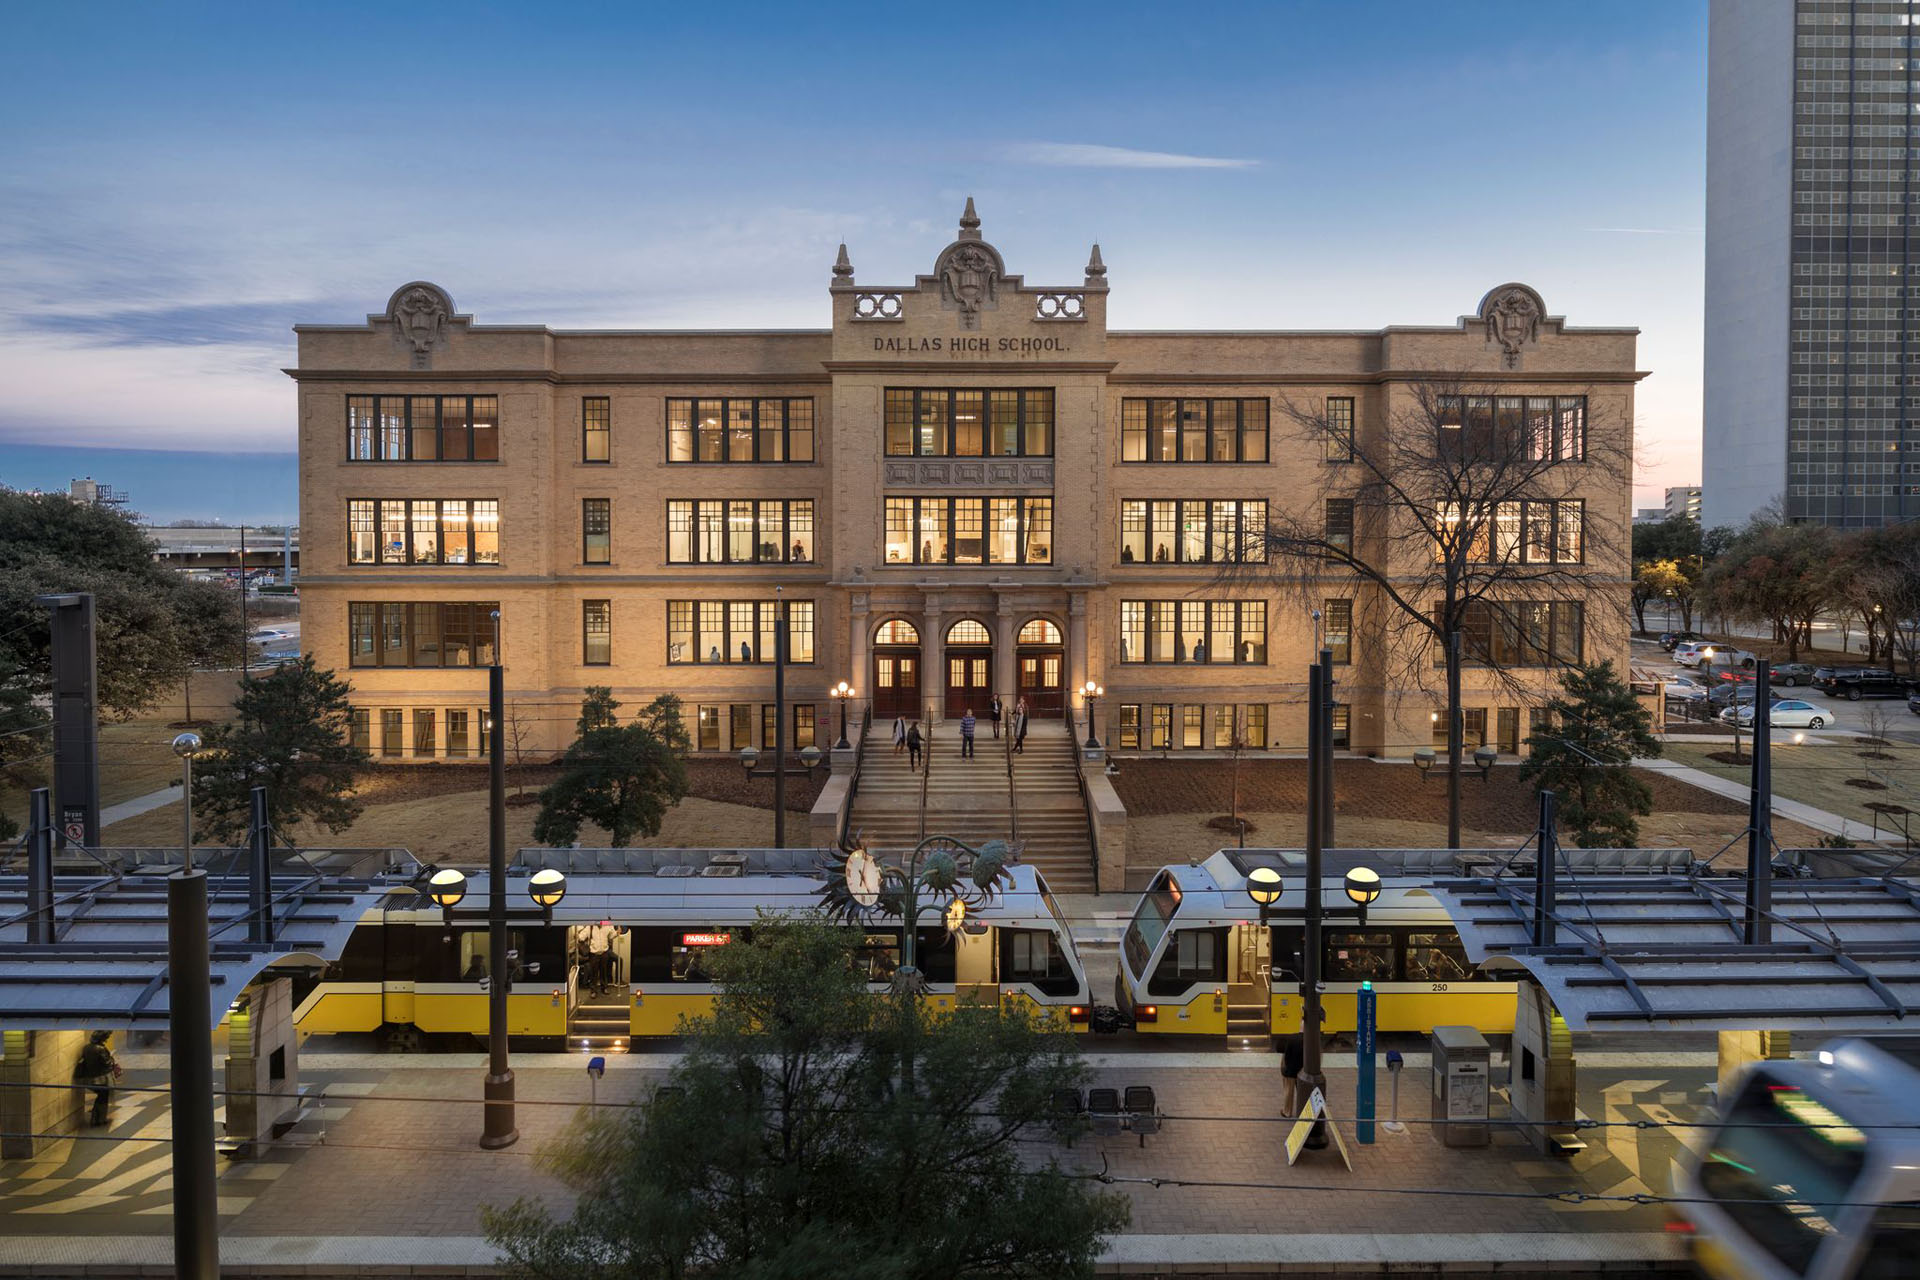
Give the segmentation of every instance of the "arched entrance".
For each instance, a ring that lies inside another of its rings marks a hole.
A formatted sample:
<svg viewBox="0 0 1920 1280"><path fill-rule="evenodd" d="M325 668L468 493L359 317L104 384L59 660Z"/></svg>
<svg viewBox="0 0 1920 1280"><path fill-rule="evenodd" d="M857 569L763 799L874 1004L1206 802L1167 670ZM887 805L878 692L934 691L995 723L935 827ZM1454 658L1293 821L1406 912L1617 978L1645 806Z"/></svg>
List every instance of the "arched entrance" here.
<svg viewBox="0 0 1920 1280"><path fill-rule="evenodd" d="M1034 618L1023 624L1017 635L1016 664L1019 695L1027 700L1030 717L1057 718L1063 715L1064 646L1061 631L1056 624L1043 618Z"/></svg>
<svg viewBox="0 0 1920 1280"><path fill-rule="evenodd" d="M900 715L914 720L921 715L920 692L921 641L917 629L905 619L895 618L882 623L875 632L873 650L873 716L876 722L889 721Z"/></svg>
<svg viewBox="0 0 1920 1280"><path fill-rule="evenodd" d="M990 633L982 623L972 619L961 619L948 629L945 640L946 686L945 716L956 720L971 708L978 718L985 713L991 696L992 642Z"/></svg>

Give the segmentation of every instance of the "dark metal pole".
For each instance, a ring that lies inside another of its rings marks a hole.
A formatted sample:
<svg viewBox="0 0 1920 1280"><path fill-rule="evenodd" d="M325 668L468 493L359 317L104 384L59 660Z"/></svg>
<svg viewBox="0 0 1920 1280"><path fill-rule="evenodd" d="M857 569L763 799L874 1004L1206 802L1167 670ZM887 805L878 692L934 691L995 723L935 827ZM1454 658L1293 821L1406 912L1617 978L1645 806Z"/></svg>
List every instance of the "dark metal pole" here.
<svg viewBox="0 0 1920 1280"><path fill-rule="evenodd" d="M489 927L489 1070L484 1082L483 1133L479 1144L486 1149L506 1148L518 1140L514 1107L515 1088L508 1047L508 991L505 802L504 690L503 667L496 661L489 669L489 754L490 758L488 923Z"/></svg>
<svg viewBox="0 0 1920 1280"><path fill-rule="evenodd" d="M774 770L774 848L785 848L785 785L786 773L784 760L785 719L784 670L786 651L788 615L782 587L776 587L776 612L774 645L775 723L774 742L770 744Z"/></svg>
<svg viewBox="0 0 1920 1280"><path fill-rule="evenodd" d="M1322 1067L1322 1012L1321 995L1322 923L1321 880L1323 872L1324 837L1323 796L1320 773L1325 766L1324 751L1325 738L1319 722L1325 713L1325 668L1313 663L1309 678L1309 707L1306 865L1304 893L1304 944L1302 994L1302 1064L1298 1085L1302 1101L1318 1088L1325 1094L1326 1083ZM1308 1146L1323 1147L1327 1141L1323 1126L1316 1125L1308 1139Z"/></svg>
<svg viewBox="0 0 1920 1280"><path fill-rule="evenodd" d="M1324 849L1337 847L1335 832L1335 803L1333 741L1333 710L1335 704L1333 658L1331 648L1321 648L1320 661L1323 671L1322 682L1323 704L1316 724L1323 735L1322 752L1322 790L1321 809Z"/></svg>
<svg viewBox="0 0 1920 1280"><path fill-rule="evenodd" d="M67 846L97 847L100 839L99 812L97 681L97 654L94 598L90 592L40 596L37 602L50 608L51 696L53 723L53 787L59 814L60 841Z"/></svg>
<svg viewBox="0 0 1920 1280"><path fill-rule="evenodd" d="M1446 673L1449 729L1448 754L1448 847L1453 850L1461 848L1461 756L1464 733L1461 682L1461 635L1457 630L1449 632L1447 639L1448 651Z"/></svg>
<svg viewBox="0 0 1920 1280"><path fill-rule="evenodd" d="M247 601L248 571L246 561L246 527L243 523L240 527L240 577L239 581L241 633L242 683L246 682L250 669L250 655Z"/></svg>
<svg viewBox="0 0 1920 1280"><path fill-rule="evenodd" d="M1535 945L1553 945L1556 940L1556 923L1550 916L1556 905L1557 838L1556 829L1556 792L1543 789L1539 794L1539 820L1536 835L1536 866L1535 903L1532 939Z"/></svg>
<svg viewBox="0 0 1920 1280"><path fill-rule="evenodd" d="M53 832L49 794L47 788L35 788L30 791L27 874L28 942L33 943L52 943L55 939L53 898Z"/></svg>
<svg viewBox="0 0 1920 1280"><path fill-rule="evenodd" d="M249 940L254 943L272 943L274 934L272 908L269 826L266 786L255 785L250 792L251 818L249 837Z"/></svg>
<svg viewBox="0 0 1920 1280"><path fill-rule="evenodd" d="M168 877L168 983L171 1081L172 1189L176 1276L192 1280L216 1280L219 1274L215 1148L207 877L205 871L183 870Z"/></svg>
<svg viewBox="0 0 1920 1280"><path fill-rule="evenodd" d="M1771 859L1773 839L1771 829L1770 661L1763 659L1756 662L1753 738L1748 839L1747 898L1744 925L1744 941L1752 946L1771 943ZM1738 704L1734 702L1734 715L1737 728Z"/></svg>

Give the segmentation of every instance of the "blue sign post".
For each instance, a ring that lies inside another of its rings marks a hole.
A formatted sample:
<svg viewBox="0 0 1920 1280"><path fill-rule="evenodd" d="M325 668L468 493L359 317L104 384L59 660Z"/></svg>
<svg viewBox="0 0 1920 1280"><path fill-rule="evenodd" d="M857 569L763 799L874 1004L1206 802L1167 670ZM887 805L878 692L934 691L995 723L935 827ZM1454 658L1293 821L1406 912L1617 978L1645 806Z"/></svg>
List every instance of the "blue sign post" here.
<svg viewBox="0 0 1920 1280"><path fill-rule="evenodd" d="M1375 1085L1376 994L1370 981L1363 981L1357 996L1357 1054L1358 1080L1356 1094L1356 1135L1360 1144L1374 1143Z"/></svg>

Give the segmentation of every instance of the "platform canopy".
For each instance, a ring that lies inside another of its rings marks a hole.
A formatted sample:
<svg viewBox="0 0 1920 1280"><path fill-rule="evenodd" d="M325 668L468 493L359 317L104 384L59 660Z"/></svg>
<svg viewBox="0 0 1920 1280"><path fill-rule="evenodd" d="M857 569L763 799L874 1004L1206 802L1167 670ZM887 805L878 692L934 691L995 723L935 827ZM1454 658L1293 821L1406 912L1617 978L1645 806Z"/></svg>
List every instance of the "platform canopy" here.
<svg viewBox="0 0 1920 1280"><path fill-rule="evenodd" d="M28 942L28 884L23 874L0 874L0 1029L164 1029L168 1021L167 880L173 870L163 858L131 859L118 855L95 864L92 871L54 876L55 940ZM391 892L408 892L409 867L384 860L333 863L361 874L341 874L326 857L309 860L291 851L275 851L267 900L273 923L271 941L252 941L250 889L242 850L217 850L207 858L212 1005L218 1016L260 972L275 964L316 967L339 958L355 926Z"/></svg>
<svg viewBox="0 0 1920 1280"><path fill-rule="evenodd" d="M1772 881L1771 942L1745 943L1746 885L1742 876L1570 874L1560 873L1551 911L1552 941L1539 941L1536 880L1514 876L1435 879L1429 890L1452 916L1470 960L1494 968L1521 967L1540 983L1573 1030L1880 1030L1919 1024L1920 968L1920 907L1913 884L1893 877L1820 878L1778 877Z"/></svg>

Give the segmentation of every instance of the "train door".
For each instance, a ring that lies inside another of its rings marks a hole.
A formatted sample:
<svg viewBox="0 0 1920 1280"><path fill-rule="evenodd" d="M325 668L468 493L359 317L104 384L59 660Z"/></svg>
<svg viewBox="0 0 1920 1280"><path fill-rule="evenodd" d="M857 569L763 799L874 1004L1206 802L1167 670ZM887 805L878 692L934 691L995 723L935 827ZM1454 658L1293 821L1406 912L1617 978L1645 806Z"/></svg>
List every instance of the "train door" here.
<svg viewBox="0 0 1920 1280"><path fill-rule="evenodd" d="M1254 923L1241 923L1232 928L1228 978L1228 1034L1230 1038L1266 1037L1270 1027L1271 965L1270 930Z"/></svg>

